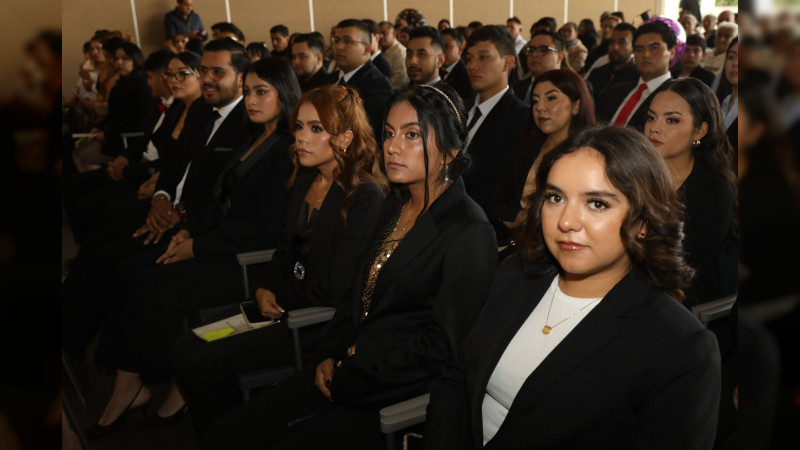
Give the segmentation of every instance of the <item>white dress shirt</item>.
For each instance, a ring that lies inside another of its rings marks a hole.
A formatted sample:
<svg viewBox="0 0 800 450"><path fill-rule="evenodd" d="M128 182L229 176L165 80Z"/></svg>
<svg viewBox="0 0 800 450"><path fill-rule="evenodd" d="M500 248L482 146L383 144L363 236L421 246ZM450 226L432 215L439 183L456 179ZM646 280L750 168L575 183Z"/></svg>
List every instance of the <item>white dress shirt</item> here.
<svg viewBox="0 0 800 450"><path fill-rule="evenodd" d="M480 109L481 115L475 124L469 132L464 148L468 148L475 134L483 122L509 88L507 85L505 88L493 96L481 103L479 94L476 94L475 105L470 109L467 120L468 125L471 121L476 109Z"/></svg>
<svg viewBox="0 0 800 450"><path fill-rule="evenodd" d="M630 120L649 95L665 82L671 79L671 73L668 72L645 83L641 77L639 79L635 86L626 96L620 104L617 110L610 121L611 124L615 123L617 117L627 102L633 95L637 91L639 86L644 83L648 86L643 92L639 100L632 110L625 124L626 125Z"/></svg>

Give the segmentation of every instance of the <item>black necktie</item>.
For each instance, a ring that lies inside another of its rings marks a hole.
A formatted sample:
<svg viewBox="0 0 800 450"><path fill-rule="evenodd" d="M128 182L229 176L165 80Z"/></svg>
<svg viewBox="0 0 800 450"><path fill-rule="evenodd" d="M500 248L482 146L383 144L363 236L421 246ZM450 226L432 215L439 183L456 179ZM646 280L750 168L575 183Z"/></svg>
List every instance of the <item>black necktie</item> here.
<svg viewBox="0 0 800 450"><path fill-rule="evenodd" d="M341 75L337 84L338 85L345 85L345 80L343 75Z"/></svg>
<svg viewBox="0 0 800 450"><path fill-rule="evenodd" d="M476 107L473 117L468 125L467 131L469 132L475 125L482 114L480 109Z"/></svg>
<svg viewBox="0 0 800 450"><path fill-rule="evenodd" d="M216 122L221 116L218 110L213 110L209 117L209 120L204 130L204 137L203 146L205 146L209 139L213 130L214 126Z"/></svg>
<svg viewBox="0 0 800 450"><path fill-rule="evenodd" d="M448 72L445 68L440 68L439 70L439 74L442 80L445 80L446 74L447 76Z"/></svg>

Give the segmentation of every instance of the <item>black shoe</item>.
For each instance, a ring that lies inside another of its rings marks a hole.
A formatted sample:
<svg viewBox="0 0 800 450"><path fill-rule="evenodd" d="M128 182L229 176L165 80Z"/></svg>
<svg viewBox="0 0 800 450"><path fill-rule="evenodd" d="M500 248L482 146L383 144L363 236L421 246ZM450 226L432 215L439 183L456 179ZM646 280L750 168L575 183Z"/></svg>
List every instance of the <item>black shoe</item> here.
<svg viewBox="0 0 800 450"><path fill-rule="evenodd" d="M157 412L152 415L146 416L142 426L145 428L161 428L173 426L182 422L188 408L188 407L185 403L177 412L167 417L160 416Z"/></svg>
<svg viewBox="0 0 800 450"><path fill-rule="evenodd" d="M138 396L145 384L142 383L126 409L118 418L108 425L100 425L99 422L96 422L86 429L85 433L88 438L94 438L110 434L116 430L127 418L131 414L139 410L145 412L150 403L150 400L141 405L131 408L131 406Z"/></svg>

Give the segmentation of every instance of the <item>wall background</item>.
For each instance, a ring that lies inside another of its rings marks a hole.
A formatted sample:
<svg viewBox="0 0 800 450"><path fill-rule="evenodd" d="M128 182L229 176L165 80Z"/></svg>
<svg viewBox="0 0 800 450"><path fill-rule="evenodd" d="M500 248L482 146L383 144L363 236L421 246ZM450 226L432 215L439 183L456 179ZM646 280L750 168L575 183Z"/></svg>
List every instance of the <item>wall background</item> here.
<svg viewBox="0 0 800 450"><path fill-rule="evenodd" d="M231 21L243 31L247 41L269 41L269 27L283 23L293 32L307 32L315 29L327 37L331 27L344 18L371 18L377 21L387 19L393 22L398 12L405 8L414 8L420 11L431 25L435 26L441 18L449 18L454 25L465 25L474 19L487 24L504 24L508 17L515 15L523 21L523 37L528 37L527 31L533 22L544 16L553 16L560 26L566 20L578 22L584 18L592 18L596 24L601 13L607 10L623 10L627 20L637 25L641 20L637 16L648 9L653 16L659 14L677 18L679 0L500 0L493 2L486 0L346 0L194 0L194 9L201 17L206 29L216 22L227 21L229 12ZM98 29L123 29L135 36L137 27L144 55L158 49L164 42L163 15L175 7L175 0L71 0L64 3L62 9L64 58L62 79L66 90L76 85L78 66L82 63L81 45ZM715 12L714 0L701 0L702 12Z"/></svg>

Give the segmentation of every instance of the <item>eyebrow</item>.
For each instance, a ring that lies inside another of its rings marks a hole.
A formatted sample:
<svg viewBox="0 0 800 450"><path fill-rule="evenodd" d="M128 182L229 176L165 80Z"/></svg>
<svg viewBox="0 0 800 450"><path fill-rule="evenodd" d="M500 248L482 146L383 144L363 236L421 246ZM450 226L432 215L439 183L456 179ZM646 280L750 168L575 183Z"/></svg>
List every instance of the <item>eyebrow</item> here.
<svg viewBox="0 0 800 450"><path fill-rule="evenodd" d="M407 127L415 126L419 126L419 123L417 122L410 122L400 126L400 129L409 128ZM385 125L387 127L391 128L392 130L396 130L395 127L390 124L391 123L386 122Z"/></svg>
<svg viewBox="0 0 800 450"><path fill-rule="evenodd" d="M265 84L257 84L251 87L252 88L258 88L262 87L266 88L270 87Z"/></svg>
<svg viewBox="0 0 800 450"><path fill-rule="evenodd" d="M321 121L317 119L313 119L315 120L310 120L304 123L308 124L321 124ZM296 122L303 123L305 122L304 121L298 118L296 121Z"/></svg>
<svg viewBox="0 0 800 450"><path fill-rule="evenodd" d="M607 198L618 199L618 195L611 192L600 190L595 190L591 191L582 192L580 196L587 197L600 197ZM558 187L550 183L546 183L545 186L546 189L555 191L559 193L563 193L564 191Z"/></svg>

